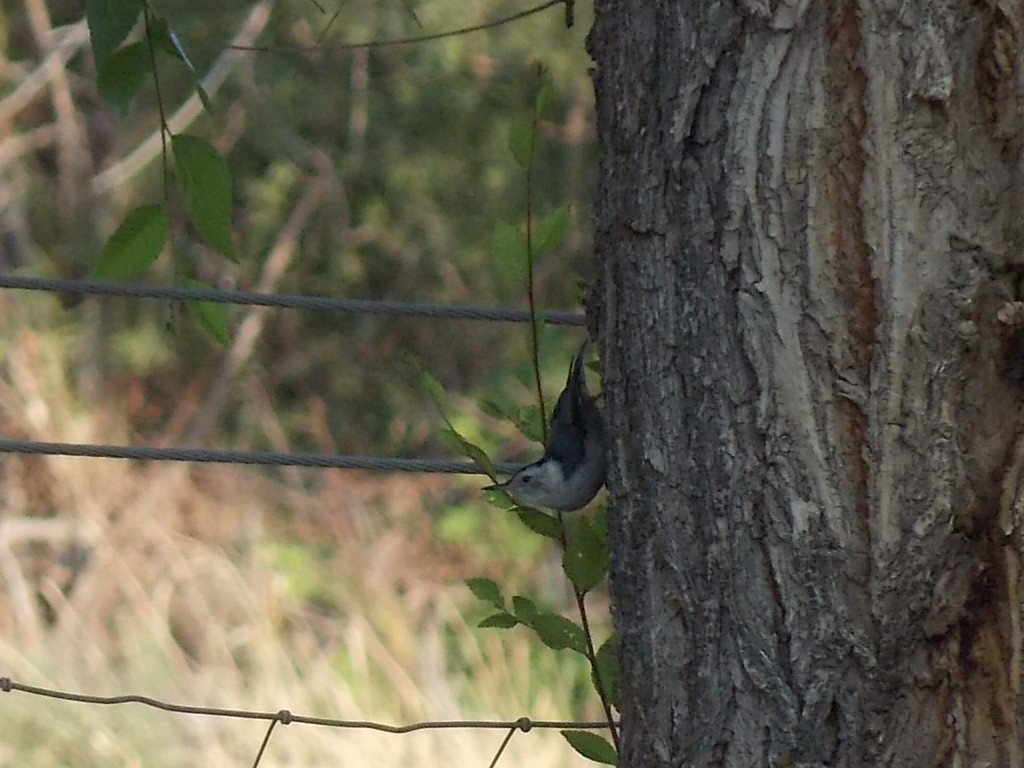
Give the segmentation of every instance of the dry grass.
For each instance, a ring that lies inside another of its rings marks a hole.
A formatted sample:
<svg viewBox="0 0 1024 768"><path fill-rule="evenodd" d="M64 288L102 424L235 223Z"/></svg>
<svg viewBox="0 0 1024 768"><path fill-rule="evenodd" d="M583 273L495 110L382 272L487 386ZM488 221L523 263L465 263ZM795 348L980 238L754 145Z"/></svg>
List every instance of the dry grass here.
<svg viewBox="0 0 1024 768"><path fill-rule="evenodd" d="M400 722L453 718L569 718L580 667L531 643L525 634L485 632L467 625L460 559L435 542L426 508L437 507L449 481L435 478L385 478L335 472L275 479L251 469L50 457L6 456L0 466L0 674L31 684L102 695L141 693L182 703ZM0 765L240 766L252 763L266 724L167 714L132 705L113 708L55 702L15 693L0 695ZM8 437L75 442L132 442L120 404L85 408L69 386L72 340L31 330L11 305L0 305L0 318L7 329L0 365L0 433ZM502 736L500 732L444 731L401 736L294 725L277 729L263 765L487 766ZM554 732L516 735L500 766L584 765Z"/></svg>

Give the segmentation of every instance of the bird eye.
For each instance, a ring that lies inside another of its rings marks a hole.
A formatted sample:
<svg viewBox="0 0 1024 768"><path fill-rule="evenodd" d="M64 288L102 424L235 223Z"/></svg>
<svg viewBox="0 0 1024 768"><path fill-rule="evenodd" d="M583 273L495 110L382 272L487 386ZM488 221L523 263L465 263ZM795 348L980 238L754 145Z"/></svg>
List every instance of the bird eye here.
<svg viewBox="0 0 1024 768"><path fill-rule="evenodd" d="M523 485L524 484L529 484L531 480L531 476L527 475L522 478Z"/></svg>

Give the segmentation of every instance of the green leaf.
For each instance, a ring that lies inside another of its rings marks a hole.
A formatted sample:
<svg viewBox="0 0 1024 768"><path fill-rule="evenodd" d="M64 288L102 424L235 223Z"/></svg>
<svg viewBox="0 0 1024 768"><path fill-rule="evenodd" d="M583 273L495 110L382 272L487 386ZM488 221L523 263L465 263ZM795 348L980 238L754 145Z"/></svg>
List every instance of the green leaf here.
<svg viewBox="0 0 1024 768"><path fill-rule="evenodd" d="M202 327L221 345L227 347L230 343L230 336L228 322L228 308L225 303L193 300L186 300L186 306L191 313L199 322ZM186 278L184 282L186 286L194 288L210 288L211 286L196 280Z"/></svg>
<svg viewBox="0 0 1024 768"><path fill-rule="evenodd" d="M535 240L537 253L546 252L554 249L563 243L568 230L569 216L569 209L567 205L561 205L542 219L537 226L537 234Z"/></svg>
<svg viewBox="0 0 1024 768"><path fill-rule="evenodd" d="M161 50L175 59L182 60L182 56L177 45L172 39L172 35L169 24L164 17L151 16L148 28L151 36L151 41Z"/></svg>
<svg viewBox="0 0 1024 768"><path fill-rule="evenodd" d="M516 503L508 492L498 489L491 489L483 492L483 497L485 501L498 508L504 510L512 509L516 507Z"/></svg>
<svg viewBox="0 0 1024 768"><path fill-rule="evenodd" d="M534 117L531 115L527 117L521 116L512 119L509 134L509 148L517 164L525 170L532 164L535 148L535 128Z"/></svg>
<svg viewBox="0 0 1024 768"><path fill-rule="evenodd" d="M490 395L482 398L478 401L478 405L483 412L487 415L497 418L512 420L511 414L514 408L512 404L506 400L500 399L496 396Z"/></svg>
<svg viewBox="0 0 1024 768"><path fill-rule="evenodd" d="M520 623L515 617L508 613L503 611L492 615L481 621L477 626L481 628L495 628L506 629L514 627Z"/></svg>
<svg viewBox="0 0 1024 768"><path fill-rule="evenodd" d="M498 221L494 229L490 248L490 252L500 272L508 279L524 279L527 251L527 243L524 235L518 228L504 221Z"/></svg>
<svg viewBox="0 0 1024 768"><path fill-rule="evenodd" d="M97 80L98 89L103 98L123 117L127 114L130 102L142 85L150 69L150 60L145 43L137 42L123 47L100 64Z"/></svg>
<svg viewBox="0 0 1024 768"><path fill-rule="evenodd" d="M202 138L185 134L177 134L172 137L172 145L177 176L189 217L199 232L212 246L230 260L235 258L231 242L231 177L226 161L214 147Z"/></svg>
<svg viewBox="0 0 1024 768"><path fill-rule="evenodd" d="M596 671L600 676L601 686L608 701L615 707L619 707L619 692L620 670L617 645L617 635L611 635L596 653ZM592 670L592 678L594 675L594 670ZM595 689L597 684L595 679Z"/></svg>
<svg viewBox="0 0 1024 768"><path fill-rule="evenodd" d="M555 91L549 79L538 87L535 103L536 114L540 117L543 117L551 111L555 101Z"/></svg>
<svg viewBox="0 0 1024 768"><path fill-rule="evenodd" d="M605 542L599 531L586 518L581 518L563 554L563 570L578 591L584 594L601 582L607 572L608 564L608 554Z"/></svg>
<svg viewBox="0 0 1024 768"><path fill-rule="evenodd" d="M492 481L496 481L496 473L490 458L483 449L464 438L462 440L464 455L475 463Z"/></svg>
<svg viewBox="0 0 1024 768"><path fill-rule="evenodd" d="M461 454L462 448L461 442L457 434L451 428L446 428L441 430L440 434L442 441L449 452L456 454Z"/></svg>
<svg viewBox="0 0 1024 768"><path fill-rule="evenodd" d="M513 423L524 436L536 442L542 442L542 432L539 408L535 405L517 406L507 401L496 397L489 396L479 400L479 406L484 413L493 417L507 420Z"/></svg>
<svg viewBox="0 0 1024 768"><path fill-rule="evenodd" d="M550 87L552 82L552 76L549 67L543 61L537 60L533 62L531 69L534 80L534 91L537 95L541 89L546 86Z"/></svg>
<svg viewBox="0 0 1024 768"><path fill-rule="evenodd" d="M594 513L592 521L594 527L603 540L607 540L607 502L601 502Z"/></svg>
<svg viewBox="0 0 1024 768"><path fill-rule="evenodd" d="M468 440L449 425L442 433L442 438L448 447L456 453L470 459L479 467L494 481L496 476L492 462L483 449Z"/></svg>
<svg viewBox="0 0 1024 768"><path fill-rule="evenodd" d="M610 765L618 765L618 756L614 746L601 736L587 731L569 730L559 731L566 740L580 755L594 761Z"/></svg>
<svg viewBox="0 0 1024 768"><path fill-rule="evenodd" d="M447 447L456 454L465 456L470 459L487 474L492 481L496 482L496 474L492 462L484 450L464 437L454 426L445 414L442 402L444 398L444 389L440 382L428 372L417 362L413 361L419 371L422 382L439 411L446 425L446 429L442 430L441 436Z"/></svg>
<svg viewBox="0 0 1024 768"><path fill-rule="evenodd" d="M504 610L505 604L505 600L498 585L493 580L485 578L471 578L466 581L467 586L475 597L492 605L500 610Z"/></svg>
<svg viewBox="0 0 1024 768"><path fill-rule="evenodd" d="M426 388L429 394L434 401L436 405L439 409L445 398L445 392L443 386L438 379L420 366L418 366L420 373L422 382Z"/></svg>
<svg viewBox="0 0 1024 768"><path fill-rule="evenodd" d="M519 506L516 510L517 516L529 529L543 536L560 541L562 530L557 518L553 516L531 507Z"/></svg>
<svg viewBox="0 0 1024 768"><path fill-rule="evenodd" d="M543 444L543 433L542 418L539 406L532 404L531 405L523 406L518 409L515 416L515 422L517 427L527 438Z"/></svg>
<svg viewBox="0 0 1024 768"><path fill-rule="evenodd" d="M523 623L532 626L533 621L539 613L535 603L529 598L517 595L513 597L513 611L516 618Z"/></svg>
<svg viewBox="0 0 1024 768"><path fill-rule="evenodd" d="M95 61L100 68L110 55L120 46L134 26L142 8L142 0L86 0L86 15Z"/></svg>
<svg viewBox="0 0 1024 768"><path fill-rule="evenodd" d="M147 268L158 256L166 240L168 228L167 216L162 205L153 204L137 207L129 212L122 223L109 239L91 273L92 277L99 279L120 279L130 276Z"/></svg>
<svg viewBox="0 0 1024 768"><path fill-rule="evenodd" d="M562 616L551 613L538 613L531 622L527 622L535 631L543 643L554 650L571 649L583 655L587 654L587 647L585 634L582 628L572 621Z"/></svg>

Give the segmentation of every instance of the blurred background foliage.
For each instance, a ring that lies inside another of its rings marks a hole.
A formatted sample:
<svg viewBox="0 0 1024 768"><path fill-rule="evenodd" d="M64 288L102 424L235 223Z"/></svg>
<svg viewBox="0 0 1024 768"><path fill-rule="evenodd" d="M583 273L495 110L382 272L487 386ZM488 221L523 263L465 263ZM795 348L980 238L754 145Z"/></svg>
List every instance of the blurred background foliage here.
<svg viewBox="0 0 1024 768"><path fill-rule="evenodd" d="M478 479L219 467L168 467L79 459L5 457L0 502L0 668L91 692L119 693L131 686L186 701L404 719L472 714L601 717L582 663L533 644L524 633L475 630L484 612L459 584L466 576L489 575L511 592L531 590L554 608L571 606L555 553L512 518L481 504ZM591 201L596 165L585 36L591 8L584 2L570 31L559 6L496 29L428 43L349 49L344 44L429 33L497 19L526 7L503 0L177 2L158 6L202 75L221 68L227 78L211 92L212 114L192 105L193 78L167 55L157 59L163 110L186 117L176 128L205 137L226 157L234 178L236 265L204 246L174 200L173 245L141 279L171 285L190 273L225 287L354 298L526 306L523 284L493 266L488 246L497 221L523 222L526 185L507 148L509 123L532 108L534 63L549 67L557 99L543 124L532 193L537 216L565 203L571 209L568 241L538 263L538 295L544 308L578 309L589 266ZM165 302L0 292L0 429L5 437L442 457L437 414L408 361L416 358L447 387L449 414L466 433L503 459L534 459L539 449L475 407L484 394L530 403L526 326L232 307L233 346L219 348L182 309ZM164 196L156 91L148 82L123 118L100 100L80 1L27 0L0 6L0 270L21 274L83 278L127 210ZM2 727L0 762L58 766L73 751L78 764L233 764L252 753L253 738L222 737L227 727L203 725L167 742L165 718L130 745L117 740L134 726L92 713L40 736L37 710L26 708ZM546 327L541 354L550 408L583 330ZM493 752L493 739L472 737L473 746L438 741L422 748L462 761ZM555 737L550 750L524 751L524 765L575 764L576 756ZM292 745L299 765L342 753L327 736ZM261 50L238 52L226 46L246 34ZM31 738L53 741L26 762ZM374 756L385 764L405 764L391 752Z"/></svg>
<svg viewBox="0 0 1024 768"><path fill-rule="evenodd" d="M545 307L576 307L590 239L589 216L594 164L590 87L583 41L586 17L566 31L560 7L490 31L426 43L351 50L337 47L349 42L407 36L497 18L522 8L511 3L435 0L413 5L346 0L335 7L297 0L266 4L268 19L254 44L270 49L239 55L224 86L212 96L214 113L199 112L186 129L210 139L227 158L235 180L237 266L224 262L191 235L183 216L176 221L175 255L190 270L216 284L256 288L276 247L285 266L273 287L276 291L431 302L524 305L522 284L492 267L488 247L497 220L522 223L525 183L507 151L508 122L531 108L534 84L530 65L540 59L550 68L557 97L551 120L545 121L533 191L538 212L566 202L573 213L567 245L539 265L539 294ZM264 327L252 360L237 384L257 375L292 448L415 454L441 450L432 437L433 415L400 362L412 353L454 391L471 393L525 378L527 363L522 333L515 327L307 312L279 312ZM4 260L31 273L82 276L91 268L104 241L130 207L162 198L163 172L159 152L152 150L136 173L104 177L108 189L97 192L96 178L158 131L155 88L145 87L125 119L118 118L97 96L85 46L68 63L67 78L77 131L63 124L44 92L5 127L23 136L49 123L58 135L6 164L16 245ZM88 392L103 396L96 383L128 376L144 382L146 411L130 416L145 437L166 433L167 415L181 405L182 385L215 363L217 351L160 302L89 301L63 318L90 326L80 371ZM253 13L252 3L183 2L162 10L201 72L226 55L225 46ZM253 447L266 447L268 437L240 389L223 404L221 437ZM5 53L13 68L38 59L40 44L28 15L7 10ZM192 79L185 68L165 55L157 61L165 110L171 114L191 93ZM51 3L52 24L76 22L82 15L78 3ZM166 254L146 278L170 283L179 277ZM560 367L576 341L555 336L551 363ZM301 221L285 234L287 221L297 214Z"/></svg>

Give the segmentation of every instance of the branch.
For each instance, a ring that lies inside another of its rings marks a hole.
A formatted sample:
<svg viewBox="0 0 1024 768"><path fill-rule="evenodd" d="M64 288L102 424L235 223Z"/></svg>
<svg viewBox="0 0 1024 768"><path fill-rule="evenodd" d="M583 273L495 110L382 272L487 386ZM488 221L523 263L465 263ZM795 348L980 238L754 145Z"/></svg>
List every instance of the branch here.
<svg viewBox="0 0 1024 768"><path fill-rule="evenodd" d="M499 27L543 11L551 7L564 4L564 0L548 0L540 5L492 21L442 32L408 37L340 44L325 46L320 45L284 47L242 45L234 44L228 45L227 48L244 51L281 52L309 53L324 47L330 50L348 50L383 47L432 41Z"/></svg>

